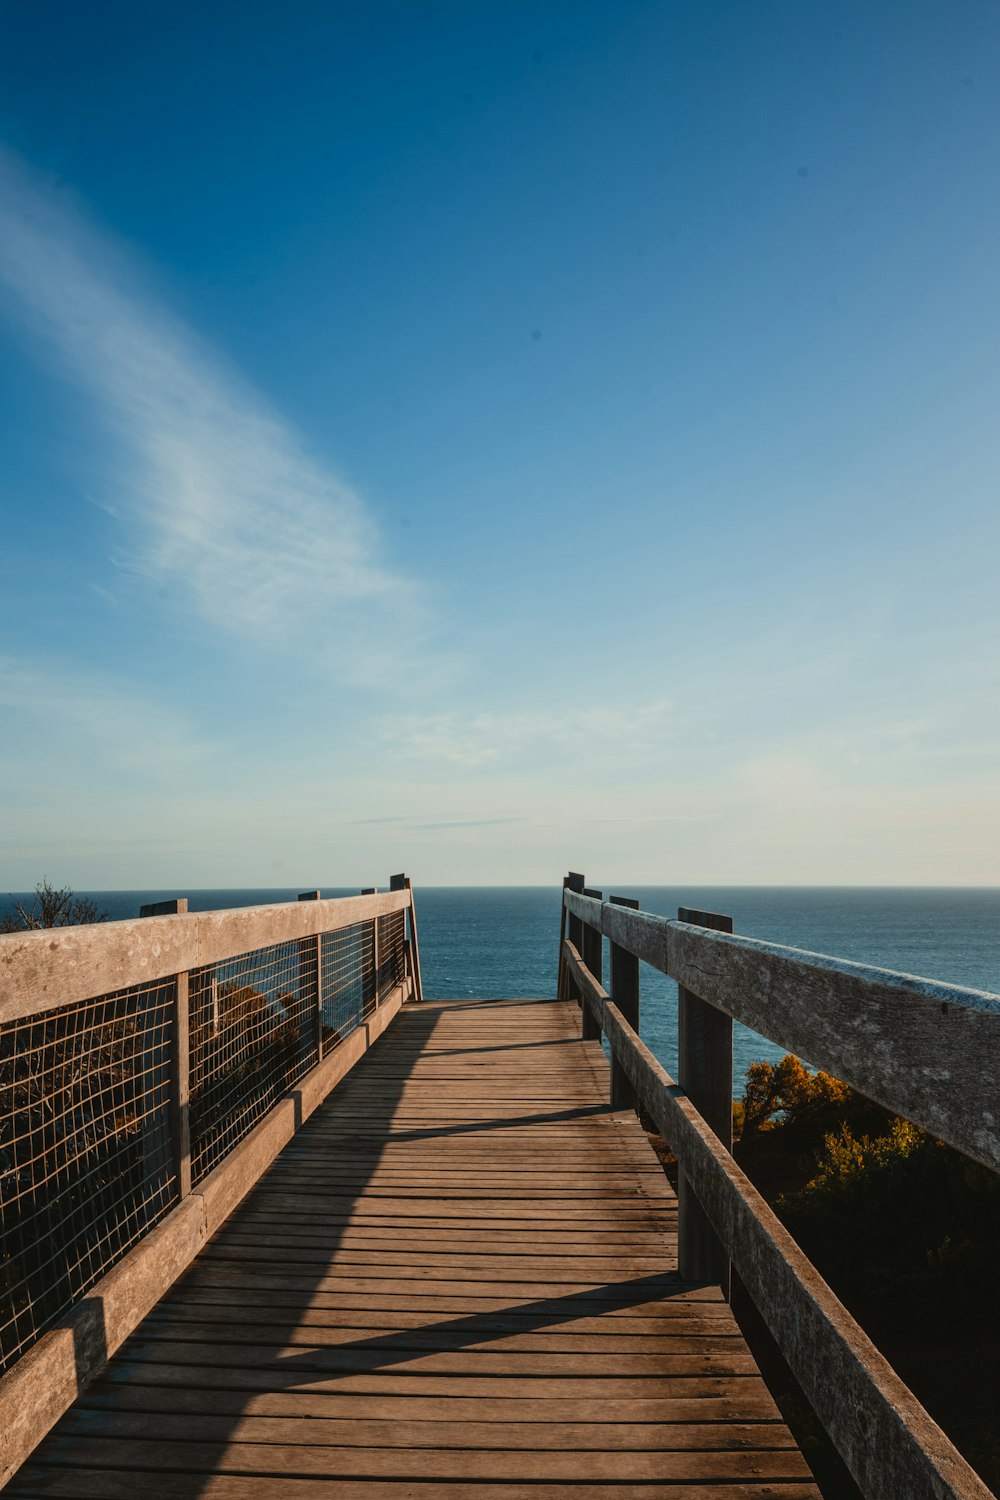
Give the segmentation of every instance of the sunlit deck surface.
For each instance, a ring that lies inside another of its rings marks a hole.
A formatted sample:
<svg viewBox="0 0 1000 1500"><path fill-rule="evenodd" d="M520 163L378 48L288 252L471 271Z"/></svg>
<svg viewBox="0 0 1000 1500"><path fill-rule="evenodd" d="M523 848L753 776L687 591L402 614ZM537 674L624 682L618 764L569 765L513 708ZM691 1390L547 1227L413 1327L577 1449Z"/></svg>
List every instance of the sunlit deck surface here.
<svg viewBox="0 0 1000 1500"><path fill-rule="evenodd" d="M463 1001L406 1006L387 1034L302 1129L183 1278L52 1432L7 1491L13 1496L208 1497L212 1500L414 1499L418 1497L670 1497L674 1500L802 1500L819 1495L718 1289L686 1286L676 1276L676 1199L634 1113L610 1111L601 1044L581 1041L577 1006L553 1001Z"/></svg>

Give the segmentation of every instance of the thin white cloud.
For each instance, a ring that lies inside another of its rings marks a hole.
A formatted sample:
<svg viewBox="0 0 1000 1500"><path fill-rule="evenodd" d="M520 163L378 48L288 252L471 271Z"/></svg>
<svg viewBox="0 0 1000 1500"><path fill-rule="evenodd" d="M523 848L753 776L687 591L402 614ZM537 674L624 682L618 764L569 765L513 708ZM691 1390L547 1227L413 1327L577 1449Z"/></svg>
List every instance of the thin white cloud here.
<svg viewBox="0 0 1000 1500"><path fill-rule="evenodd" d="M0 153L0 280L12 309L97 407L119 440L121 456L112 490L100 503L126 521L126 569L168 583L170 596L212 626L270 642L304 639L343 676L369 675L390 654L377 629L407 623L411 640L420 612L412 583L393 574L380 559L377 531L357 496L307 453L297 434L205 344L160 306L121 249L51 191L42 189L9 153Z"/></svg>
<svg viewBox="0 0 1000 1500"><path fill-rule="evenodd" d="M613 750L629 756L646 755L669 733L670 703L665 699L646 703L601 705L590 709L570 708L563 712L522 711L483 712L470 716L454 711L428 715L402 715L383 727L382 741L413 757L473 768L548 752L572 753L574 760L593 751L605 757Z"/></svg>

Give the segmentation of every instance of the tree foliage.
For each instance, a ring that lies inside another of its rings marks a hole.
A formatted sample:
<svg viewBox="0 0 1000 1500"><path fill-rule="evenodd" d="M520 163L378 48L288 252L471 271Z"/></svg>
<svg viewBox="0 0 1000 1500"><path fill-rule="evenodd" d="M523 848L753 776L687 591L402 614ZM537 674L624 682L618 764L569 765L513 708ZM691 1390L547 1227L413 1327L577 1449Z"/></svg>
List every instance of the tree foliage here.
<svg viewBox="0 0 1000 1500"><path fill-rule="evenodd" d="M812 1073L793 1055L787 1054L777 1063L755 1062L747 1069L745 1090L741 1109L737 1111L736 1121L744 1138L773 1125L779 1116L782 1124L803 1123L810 1118L847 1103L851 1092L845 1084L821 1071Z"/></svg>
<svg viewBox="0 0 1000 1500"><path fill-rule="evenodd" d="M77 896L70 887L55 888L46 878L36 885L30 904L13 897L14 911L0 918L0 933L21 932L108 921L110 914L99 909L91 899Z"/></svg>

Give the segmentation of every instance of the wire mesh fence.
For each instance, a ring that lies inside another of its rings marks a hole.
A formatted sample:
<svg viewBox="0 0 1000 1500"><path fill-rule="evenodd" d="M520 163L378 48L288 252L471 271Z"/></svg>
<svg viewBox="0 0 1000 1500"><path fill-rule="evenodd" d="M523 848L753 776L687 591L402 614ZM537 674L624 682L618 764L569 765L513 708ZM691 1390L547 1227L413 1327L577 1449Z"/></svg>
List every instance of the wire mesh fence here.
<svg viewBox="0 0 1000 1500"><path fill-rule="evenodd" d="M178 980L173 976L0 1024L0 1371L7 1368L70 1309L180 1200L183 1086L177 1075ZM188 1043L187 1110L192 1183L200 1182L324 1056L362 1023L406 976L406 916L400 911L313 936L272 943L187 972Z"/></svg>
<svg viewBox="0 0 1000 1500"><path fill-rule="evenodd" d="M377 918L378 930L378 996L380 1001L398 985L403 983L405 976L405 913L401 910Z"/></svg>
<svg viewBox="0 0 1000 1500"><path fill-rule="evenodd" d="M192 1180L197 1182L240 1142L276 1102L318 1061L318 982L315 939L271 945L191 972L189 980L190 1032L190 1103Z"/></svg>
<svg viewBox="0 0 1000 1500"><path fill-rule="evenodd" d="M361 1024L376 1005L375 921L364 921L321 936L322 1014L323 1055L327 1053Z"/></svg>
<svg viewBox="0 0 1000 1500"><path fill-rule="evenodd" d="M178 1197L170 1130L170 1067L173 1054L174 982L169 980L0 1025L0 1367L6 1368L112 1267L169 1209Z"/></svg>

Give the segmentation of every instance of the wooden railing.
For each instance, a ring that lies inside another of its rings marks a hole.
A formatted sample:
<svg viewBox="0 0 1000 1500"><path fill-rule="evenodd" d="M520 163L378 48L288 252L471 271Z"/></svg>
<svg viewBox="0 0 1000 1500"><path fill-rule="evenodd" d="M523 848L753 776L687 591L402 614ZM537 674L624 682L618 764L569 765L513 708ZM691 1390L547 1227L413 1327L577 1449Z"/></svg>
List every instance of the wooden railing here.
<svg viewBox="0 0 1000 1500"><path fill-rule="evenodd" d="M0 1223L4 1232L0 1312L0 1486L167 1289L309 1115L384 1029L403 1003L423 999L411 882L400 874L385 891L323 901L315 891L286 904L192 913L183 899L150 907L137 919L0 936Z"/></svg>
<svg viewBox="0 0 1000 1500"><path fill-rule="evenodd" d="M866 1497L989 1500L990 1492L855 1322L732 1158L732 1019L738 1020L995 1171L1000 1168L1000 997L733 935L730 918L682 908L676 921L640 911L631 903L587 889L582 875L570 874L564 883L558 993L582 1003L584 1037L605 1036L610 1046L612 1103L641 1109L665 1138L677 1159L679 1174L679 1268L682 1278L728 1285L728 1262L755 1303L791 1370ZM673 1081L639 1038L639 960L677 981L679 988L679 1082ZM610 942L610 992L603 987L602 949L605 936Z"/></svg>

